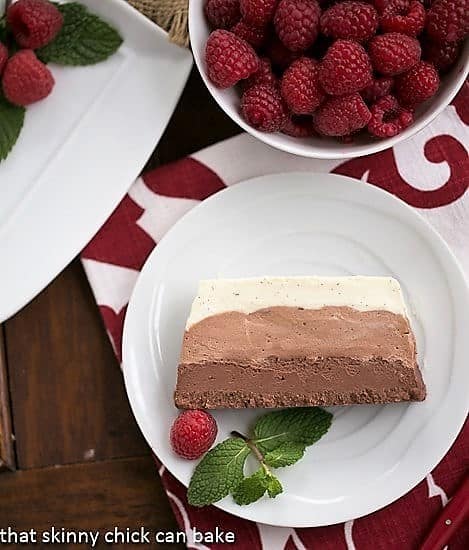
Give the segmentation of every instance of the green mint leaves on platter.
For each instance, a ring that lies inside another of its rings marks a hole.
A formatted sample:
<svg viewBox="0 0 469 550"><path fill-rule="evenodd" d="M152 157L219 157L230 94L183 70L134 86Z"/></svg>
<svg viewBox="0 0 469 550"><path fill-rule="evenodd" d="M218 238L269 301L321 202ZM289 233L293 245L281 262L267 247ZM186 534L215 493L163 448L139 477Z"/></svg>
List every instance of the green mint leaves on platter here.
<svg viewBox="0 0 469 550"><path fill-rule="evenodd" d="M53 41L36 52L38 57L45 63L51 62L62 65L70 65L75 66L95 64L105 60L117 51L123 40L119 33L111 26L97 16L89 12L85 6L75 2L57 5L64 18L64 23L62 29Z"/></svg>
<svg viewBox="0 0 469 550"><path fill-rule="evenodd" d="M307 447L318 441L328 430L332 421L332 414L318 407L277 410L261 416L254 425L252 439L233 431L231 437L217 445L204 456L195 469L188 490L188 502L194 506L204 506L214 503L232 493L235 502L240 505L246 505L257 501L266 495L273 499L283 491L282 485L271 469L293 465L303 457ZM251 455L261 464L256 472L245 478L244 469L246 460Z"/></svg>
<svg viewBox="0 0 469 550"><path fill-rule="evenodd" d="M19 136L24 122L25 108L13 105L6 100L4 96L0 92L0 162L6 158L15 144Z"/></svg>

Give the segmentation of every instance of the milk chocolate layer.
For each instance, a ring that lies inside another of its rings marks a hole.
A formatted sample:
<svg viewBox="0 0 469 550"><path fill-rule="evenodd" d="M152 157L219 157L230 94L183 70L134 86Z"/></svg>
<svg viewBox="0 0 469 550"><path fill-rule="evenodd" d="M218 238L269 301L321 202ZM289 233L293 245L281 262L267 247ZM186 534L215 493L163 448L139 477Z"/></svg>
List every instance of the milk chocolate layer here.
<svg viewBox="0 0 469 550"><path fill-rule="evenodd" d="M347 307L324 307L320 309L306 309L282 306L265 308L251 313L227 312L207 317L189 328L185 334L175 395L176 406L184 408L268 407L365 403L379 403L425 399L425 388L416 361L415 342L407 319L402 315L382 310L360 311Z"/></svg>

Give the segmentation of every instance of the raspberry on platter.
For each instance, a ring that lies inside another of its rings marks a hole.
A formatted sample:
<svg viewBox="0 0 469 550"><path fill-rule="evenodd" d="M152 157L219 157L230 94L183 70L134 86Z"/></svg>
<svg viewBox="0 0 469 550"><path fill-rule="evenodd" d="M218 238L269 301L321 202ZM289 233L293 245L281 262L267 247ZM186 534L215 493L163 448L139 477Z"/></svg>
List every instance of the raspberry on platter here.
<svg viewBox="0 0 469 550"><path fill-rule="evenodd" d="M16 41L22 48L35 50L44 46L51 42L57 36L63 25L63 16L54 4L46 0L20 0L10 5L7 11L7 22L12 31Z"/></svg>
<svg viewBox="0 0 469 550"><path fill-rule="evenodd" d="M20 50L9 59L4 70L2 78L2 85L5 96L10 102L16 105L25 106L43 99L50 94L55 84L54 79L48 67L40 61L32 50Z"/></svg>

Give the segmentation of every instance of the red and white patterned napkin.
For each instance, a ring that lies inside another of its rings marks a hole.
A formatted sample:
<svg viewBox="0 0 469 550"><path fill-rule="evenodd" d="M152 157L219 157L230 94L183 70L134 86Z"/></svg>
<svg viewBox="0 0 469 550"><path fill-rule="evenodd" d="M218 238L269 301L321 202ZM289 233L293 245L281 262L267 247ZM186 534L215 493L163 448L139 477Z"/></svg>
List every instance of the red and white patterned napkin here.
<svg viewBox="0 0 469 550"><path fill-rule="evenodd" d="M465 84L455 100L432 124L412 138L389 150L370 156L345 161L304 159L271 149L248 135L243 134L198 152L189 157L155 170L139 178L103 227L82 253L82 261L116 353L120 361L123 324L127 304L137 277L147 257L163 236L182 215L211 194L245 179L270 173L293 171L331 172L353 177L388 190L419 210L447 241L465 269L469 273L469 171L469 84ZM193 529L213 531L217 525L225 531L232 530L237 536L235 547L240 550L406 550L416 548L469 469L469 422L445 458L415 489L391 505L369 516L330 527L301 529L276 528L239 519L215 508L196 509L188 505L184 487L159 465L159 472L180 526L187 534L188 547L197 549L222 548L220 544L204 545L194 542ZM450 545L451 550L469 549L469 521L456 535Z"/></svg>

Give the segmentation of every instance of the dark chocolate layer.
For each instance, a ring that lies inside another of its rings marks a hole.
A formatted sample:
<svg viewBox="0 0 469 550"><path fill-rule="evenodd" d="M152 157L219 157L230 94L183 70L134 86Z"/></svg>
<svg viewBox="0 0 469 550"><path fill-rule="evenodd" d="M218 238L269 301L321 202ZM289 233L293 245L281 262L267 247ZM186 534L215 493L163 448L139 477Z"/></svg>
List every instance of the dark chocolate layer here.
<svg viewBox="0 0 469 550"><path fill-rule="evenodd" d="M345 307L326 307L316 310L286 307L273 307L251 313L229 312L209 317L192 326L185 334L175 395L176 406L183 408L212 408L269 407L390 402L425 399L425 388L416 361L415 343L408 321L404 316L385 311L360 311Z"/></svg>

